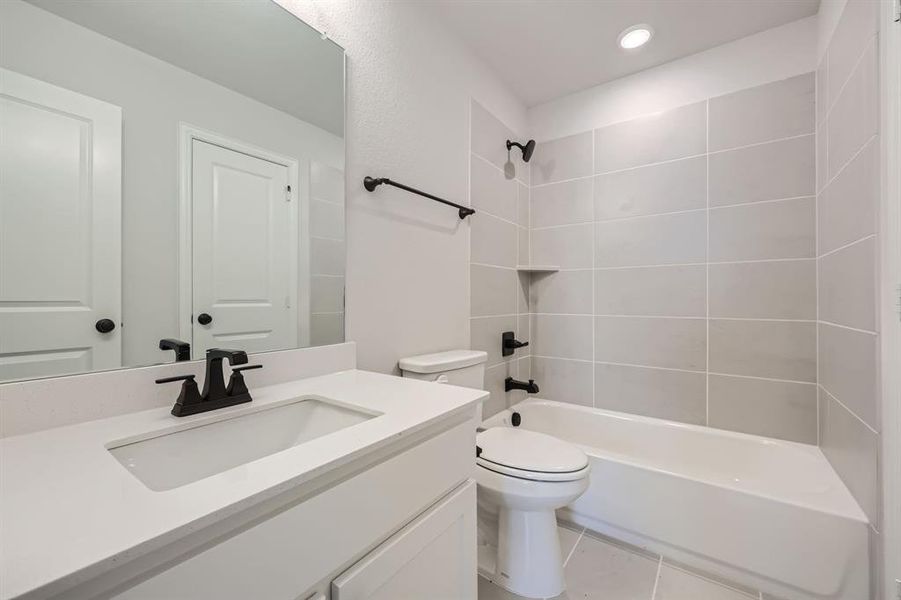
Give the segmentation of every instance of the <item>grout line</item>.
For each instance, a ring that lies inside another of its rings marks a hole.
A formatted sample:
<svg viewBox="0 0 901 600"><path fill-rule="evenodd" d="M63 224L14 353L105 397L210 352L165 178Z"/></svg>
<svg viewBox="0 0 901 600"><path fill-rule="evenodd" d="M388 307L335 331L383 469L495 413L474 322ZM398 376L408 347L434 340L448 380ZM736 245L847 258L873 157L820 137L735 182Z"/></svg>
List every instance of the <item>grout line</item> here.
<svg viewBox="0 0 901 600"><path fill-rule="evenodd" d="M814 254L818 257L820 247L819 214L820 197L823 190L819 188L820 175L819 171L821 162L819 158L820 146L819 142L820 128L817 122L818 102L817 93L820 89L818 78L820 73L818 68L814 72L814 116L816 136L814 142L814 173L816 194L814 205ZM819 448L821 443L820 434L820 409L819 394L820 370L820 342L819 335L820 329L819 325L820 309L819 302L820 292L819 269L819 259L817 257L814 267L815 314L817 321L815 329L815 346L814 350L815 368L815 378L817 385L815 409L816 425L816 443ZM824 122L826 118L824 110L823 116ZM758 594L762 599L762 591ZM828 63L825 68L828 69Z"/></svg>
<svg viewBox="0 0 901 600"><path fill-rule="evenodd" d="M705 171L705 183L706 205L707 209L705 223L705 334L705 425L709 426L710 422L710 304L710 158L709 153L706 158ZM709 152L710 123L709 125L710 101L708 97L705 106L705 138L706 148Z"/></svg>
<svg viewBox="0 0 901 600"><path fill-rule="evenodd" d="M758 376L716 372L710 372L709 375L746 379L758 380L763 381L795 384L800 385L809 385L816 386L817 384L811 381L803 381L779 378Z"/></svg>
<svg viewBox="0 0 901 600"><path fill-rule="evenodd" d="M597 312L596 284L597 276L595 268L597 260L598 249L597 228L594 224L591 228L591 244L590 248L592 269L591 274L591 305L592 313ZM592 316L591 325L592 357L591 384L591 406L596 408L598 404L597 397L597 367L595 361L597 357L596 338L596 318ZM593 218L597 218L595 212L597 208L595 201L596 193L596 178L593 177L590 182L591 187L592 213ZM591 163L594 170L597 151L596 146L596 137L593 130L591 134L592 148Z"/></svg>
<svg viewBox="0 0 901 600"><path fill-rule="evenodd" d="M607 314L573 313L537 312L531 312L530 314L541 316L566 317L593 317L610 318L639 319L658 319L691 320L699 321L706 320L731 321L754 322L799 323L810 323L815 324L819 321L815 319L764 318L723 317L719 316L706 317L702 316L657 315L635 314ZM865 331L865 333L874 333Z"/></svg>
<svg viewBox="0 0 901 600"><path fill-rule="evenodd" d="M499 269L516 271L517 269L514 267L492 264L488 263L474 262L470 260L470 266L476 266Z"/></svg>
<svg viewBox="0 0 901 600"><path fill-rule="evenodd" d="M471 149L471 141L470 144L470 151L471 155L481 160L486 163L506 176L506 171L500 167L499 167L487 158L479 154ZM515 181L521 183L525 185L529 185L518 177L514 177L512 180L504 178L508 181ZM511 160L510 162L516 167L516 164ZM471 166L470 169L471 172Z"/></svg>
<svg viewBox="0 0 901 600"><path fill-rule="evenodd" d="M313 277L334 278L343 278L346 276L342 274L341 275L335 274L327 274L311 273L310 276Z"/></svg>
<svg viewBox="0 0 901 600"><path fill-rule="evenodd" d="M861 329L848 326L821 319L818 320L818 324L824 324L843 329L865 334L873 335L874 336L878 335L878 332L874 331Z"/></svg>
<svg viewBox="0 0 901 600"><path fill-rule="evenodd" d="M694 159L709 155L730 152L763 145L787 141L815 135L815 131L813 132L773 139L755 143L707 152L684 156L676 158L617 169L593 173L586 175L537 184L532 184L532 187L542 187L587 179L589 178L625 172L677 162L685 160ZM594 128L591 132L597 131Z"/></svg>
<svg viewBox="0 0 901 600"><path fill-rule="evenodd" d="M858 415L839 399L823 385L818 385L818 388L823 390L828 396L831 399L862 424L875 435L879 436L879 432L877 431L862 418Z"/></svg>
<svg viewBox="0 0 901 600"><path fill-rule="evenodd" d="M477 213L483 214L492 218L496 220L501 221L506 224L511 225L519 229L524 229L526 228L516 222L507 219L491 212L485 209L480 207L476 207ZM517 211L518 209L518 196L517 198ZM517 192L518 195L518 189Z"/></svg>
<svg viewBox="0 0 901 600"><path fill-rule="evenodd" d="M825 181L822 188L821 192L826 190L834 181L840 177L848 166L857 159L857 158L879 134L877 130L877 133L872 134L852 155L838 170L835 175ZM827 138L827 160L828 158L828 136ZM827 176L828 178L828 163L827 166Z"/></svg>
<svg viewBox="0 0 901 600"><path fill-rule="evenodd" d="M708 206L709 210L715 210L754 206L758 205L792 201L811 199L815 199L817 195L815 189L811 194L796 196L785 197L760 200L755 200L725 205ZM708 190L708 197L709 195L709 188Z"/></svg>
<svg viewBox="0 0 901 600"><path fill-rule="evenodd" d="M564 568L574 553L577 547L581 541L584 535L586 528L582 526L579 536L573 546L570 550L563 563Z"/></svg>
<svg viewBox="0 0 901 600"><path fill-rule="evenodd" d="M685 214L713 210L729 209L733 208L754 206L764 204L810 199L815 199L817 195L815 191L811 194L750 201L724 205L709 206L709 188L705 193L707 197L707 206L680 210L658 212L649 214L633 215L604 219L596 219L589 221L581 221L536 227L531 228L536 231L541 231L589 225L595 225L650 218Z"/></svg>
<svg viewBox="0 0 901 600"><path fill-rule="evenodd" d="M663 557L664 556L660 555L653 588L651 596L651 600L655 600L662 569L663 561Z"/></svg>
<svg viewBox="0 0 901 600"><path fill-rule="evenodd" d="M818 259L822 259L840 251L848 248L855 245L877 237L877 234L874 233L866 236L855 241L851 242L818 256Z"/></svg>
<svg viewBox="0 0 901 600"><path fill-rule="evenodd" d="M341 238L334 238L322 236L310 235L310 239L315 239L328 241L345 243L346 241L345 239Z"/></svg>
<svg viewBox="0 0 901 600"><path fill-rule="evenodd" d="M827 107L823 117L824 122L828 120L838 100L844 92L850 81L854 76L870 48L870 46L874 39L878 39L878 26L877 31L873 33L867 41L861 54L857 57L854 64L849 71L845 80L840 87L833 102ZM878 54L878 41L875 50ZM827 67L828 70L828 62Z"/></svg>

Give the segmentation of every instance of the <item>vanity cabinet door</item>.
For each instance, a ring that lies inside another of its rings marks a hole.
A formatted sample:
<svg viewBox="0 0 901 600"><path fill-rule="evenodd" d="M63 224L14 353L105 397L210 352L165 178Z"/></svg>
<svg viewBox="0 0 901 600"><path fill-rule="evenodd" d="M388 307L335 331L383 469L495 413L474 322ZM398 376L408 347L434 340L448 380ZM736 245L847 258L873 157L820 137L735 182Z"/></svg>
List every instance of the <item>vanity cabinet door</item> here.
<svg viewBox="0 0 901 600"><path fill-rule="evenodd" d="M366 556L332 582L332 600L475 600L477 596L476 526L475 522L476 484L470 480Z"/></svg>

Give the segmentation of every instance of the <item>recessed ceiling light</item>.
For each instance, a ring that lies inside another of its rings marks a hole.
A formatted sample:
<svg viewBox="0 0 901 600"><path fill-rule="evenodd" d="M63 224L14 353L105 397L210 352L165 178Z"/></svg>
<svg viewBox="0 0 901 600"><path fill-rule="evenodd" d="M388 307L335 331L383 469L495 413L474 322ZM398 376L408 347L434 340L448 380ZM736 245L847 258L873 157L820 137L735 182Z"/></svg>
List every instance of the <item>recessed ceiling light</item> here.
<svg viewBox="0 0 901 600"><path fill-rule="evenodd" d="M649 25L639 24L628 28L621 33L618 39L619 45L623 48L628 50L635 49L643 45L649 41L653 34L653 30Z"/></svg>

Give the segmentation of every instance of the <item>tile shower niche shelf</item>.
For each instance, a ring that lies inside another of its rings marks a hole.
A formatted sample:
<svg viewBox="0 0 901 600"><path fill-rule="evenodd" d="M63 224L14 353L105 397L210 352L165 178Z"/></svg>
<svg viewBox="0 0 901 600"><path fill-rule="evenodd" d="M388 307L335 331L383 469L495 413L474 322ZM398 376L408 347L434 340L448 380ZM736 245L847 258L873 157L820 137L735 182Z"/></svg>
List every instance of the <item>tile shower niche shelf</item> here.
<svg viewBox="0 0 901 600"><path fill-rule="evenodd" d="M538 273L550 273L559 271L559 266L551 265L517 265L515 269L519 272Z"/></svg>

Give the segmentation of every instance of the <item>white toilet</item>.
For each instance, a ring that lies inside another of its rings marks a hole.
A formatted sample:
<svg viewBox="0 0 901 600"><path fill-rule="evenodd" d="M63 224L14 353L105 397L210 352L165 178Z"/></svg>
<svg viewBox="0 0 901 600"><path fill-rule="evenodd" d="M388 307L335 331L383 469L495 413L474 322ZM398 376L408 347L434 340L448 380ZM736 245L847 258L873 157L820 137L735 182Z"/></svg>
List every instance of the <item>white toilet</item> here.
<svg viewBox="0 0 901 600"><path fill-rule="evenodd" d="M491 428L477 434L476 480L478 485L479 521L479 572L495 583L519 595L532 598L546 598L556 596L564 590L563 561L557 532L555 511L576 499L587 489L589 470L588 458L579 448L551 436L513 426ZM401 359L399 365L405 377L483 389L486 352L458 350Z"/></svg>

